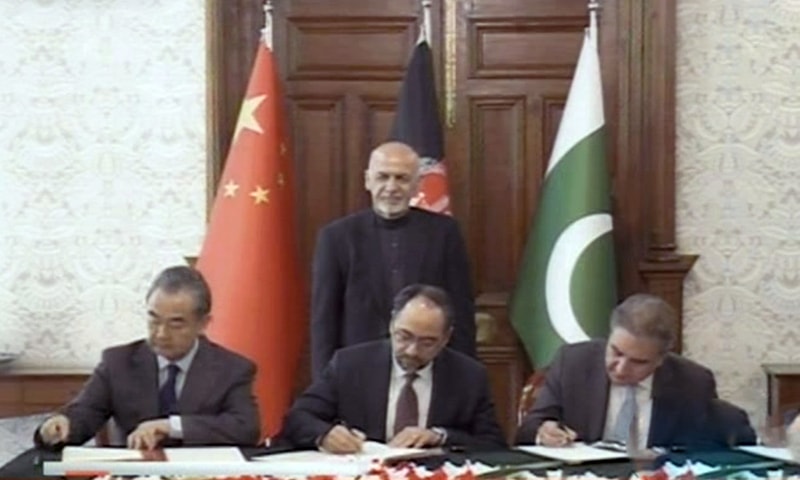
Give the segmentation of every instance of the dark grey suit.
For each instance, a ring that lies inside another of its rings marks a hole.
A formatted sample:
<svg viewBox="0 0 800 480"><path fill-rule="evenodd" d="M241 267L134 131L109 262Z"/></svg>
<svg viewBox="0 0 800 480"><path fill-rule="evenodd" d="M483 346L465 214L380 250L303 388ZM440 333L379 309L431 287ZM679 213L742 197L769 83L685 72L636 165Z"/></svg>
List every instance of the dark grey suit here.
<svg viewBox="0 0 800 480"><path fill-rule="evenodd" d="M252 391L255 368L253 363L241 356L200 337L197 352L186 375L178 402L178 410L182 421L183 445L255 445L259 439L259 414ZM67 444L81 444L90 439L111 417L115 427L109 440L112 445L125 445L126 437L143 421L159 418L157 358L144 339L129 344L112 347L103 351L101 361L77 397L64 407L62 413L70 419L70 430ZM36 444L41 444L37 428Z"/></svg>
<svg viewBox="0 0 800 480"><path fill-rule="evenodd" d="M579 439L589 442L601 440L604 432L610 382L605 369L605 340L595 340L564 346L558 351L546 374L545 381L531 411L524 418L517 433L516 443L534 443L538 427L546 420L558 420L577 432ZM652 388L652 411L647 446L702 445L709 439L702 430L708 422L708 413L711 400L717 397L714 377L711 371L687 359L670 353L654 373Z"/></svg>
<svg viewBox="0 0 800 480"><path fill-rule="evenodd" d="M310 386L295 402L286 417L281 437L299 448L314 448L318 440L339 421L365 433L368 439L384 442L386 438L386 415L392 364L391 346L388 340L380 340L342 349L336 353L321 377ZM433 366L433 383L428 418L428 427L439 427L447 430L447 444L488 449L504 447L505 441L498 425L489 391L488 378L484 367L476 360L453 350L444 349L435 360Z"/></svg>
<svg viewBox="0 0 800 480"><path fill-rule="evenodd" d="M337 348L387 337L393 296L387 284L378 229L380 221L372 210L365 210L334 221L319 232L314 256L311 304L311 341L312 373L315 379L319 376ZM464 242L455 219L412 207L402 228L409 241L401 255L403 266L403 285L422 283L442 287L450 296L455 316L451 347L468 355L475 356L475 337L474 306L469 267Z"/></svg>

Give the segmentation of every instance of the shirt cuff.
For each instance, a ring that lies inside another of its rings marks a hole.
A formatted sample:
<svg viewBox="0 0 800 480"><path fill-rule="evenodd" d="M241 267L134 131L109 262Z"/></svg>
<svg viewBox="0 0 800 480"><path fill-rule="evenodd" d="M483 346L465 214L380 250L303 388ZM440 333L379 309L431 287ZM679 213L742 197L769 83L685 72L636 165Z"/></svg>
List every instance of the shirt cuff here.
<svg viewBox="0 0 800 480"><path fill-rule="evenodd" d="M169 437L175 439L183 439L183 434L181 417L178 415L171 415L168 417L169 425Z"/></svg>
<svg viewBox="0 0 800 480"><path fill-rule="evenodd" d="M434 427L430 429L432 431L438 435L439 435L439 440L437 446L442 446L446 444L448 435L447 434L447 430L444 428L438 427Z"/></svg>

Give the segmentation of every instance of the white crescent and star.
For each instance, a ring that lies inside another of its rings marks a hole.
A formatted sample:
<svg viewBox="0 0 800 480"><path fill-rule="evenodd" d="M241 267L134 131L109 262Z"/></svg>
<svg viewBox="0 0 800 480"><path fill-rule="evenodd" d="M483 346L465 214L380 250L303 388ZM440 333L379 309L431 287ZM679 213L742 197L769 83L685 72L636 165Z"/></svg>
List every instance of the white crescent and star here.
<svg viewBox="0 0 800 480"><path fill-rule="evenodd" d="M547 312L552 326L559 336L568 344L590 339L579 323L572 306L570 292L571 280L577 263L587 248L597 239L612 230L612 219L609 213L598 213L582 217L571 224L560 234L554 245L547 263L545 286L545 296Z"/></svg>

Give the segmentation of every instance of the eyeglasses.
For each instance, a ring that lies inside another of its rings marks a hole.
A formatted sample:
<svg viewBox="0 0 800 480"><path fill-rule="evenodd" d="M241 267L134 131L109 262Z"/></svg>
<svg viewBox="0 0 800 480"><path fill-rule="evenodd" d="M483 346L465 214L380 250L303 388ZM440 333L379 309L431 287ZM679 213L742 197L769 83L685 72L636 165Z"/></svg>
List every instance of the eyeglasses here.
<svg viewBox="0 0 800 480"><path fill-rule="evenodd" d="M395 342L405 347L415 344L418 350L431 350L435 348L439 345L441 338L423 337L419 337L404 329L394 329L391 334Z"/></svg>
<svg viewBox="0 0 800 480"><path fill-rule="evenodd" d="M184 319L171 319L163 320L159 319L149 318L147 323L148 327L151 331L156 331L162 328L168 332L176 332L181 331L185 329L189 326L189 322Z"/></svg>

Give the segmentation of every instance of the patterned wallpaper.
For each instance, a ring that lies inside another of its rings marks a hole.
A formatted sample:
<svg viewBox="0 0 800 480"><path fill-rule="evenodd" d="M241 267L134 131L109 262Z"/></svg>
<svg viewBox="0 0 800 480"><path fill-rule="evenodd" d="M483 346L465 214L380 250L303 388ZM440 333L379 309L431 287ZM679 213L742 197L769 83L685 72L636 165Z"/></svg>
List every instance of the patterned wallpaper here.
<svg viewBox="0 0 800 480"><path fill-rule="evenodd" d="M25 368L64 369L94 366L104 345L140 337L144 332L143 293L156 271L198 251L204 224L205 200L205 57L203 0L0 0L0 209L0 350L25 352L18 365Z"/></svg>
<svg viewBox="0 0 800 480"><path fill-rule="evenodd" d="M678 243L682 251L701 255L685 286L685 354L711 367L717 374L720 394L748 409L755 423L763 422L766 411L766 381L760 365L766 362L800 362L800 152L800 0L678 0L677 100L678 104Z"/></svg>

